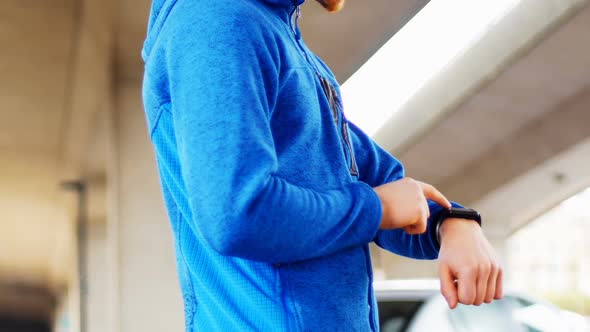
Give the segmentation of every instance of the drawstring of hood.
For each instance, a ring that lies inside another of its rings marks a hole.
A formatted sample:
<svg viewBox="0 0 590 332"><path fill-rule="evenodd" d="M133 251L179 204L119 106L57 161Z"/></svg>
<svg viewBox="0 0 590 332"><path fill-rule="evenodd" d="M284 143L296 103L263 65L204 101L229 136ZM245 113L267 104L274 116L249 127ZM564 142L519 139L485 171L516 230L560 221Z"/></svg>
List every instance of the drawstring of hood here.
<svg viewBox="0 0 590 332"><path fill-rule="evenodd" d="M300 5L296 5L293 9L293 11L291 15L293 22L293 28L296 40L300 40L301 38L301 33L299 27L299 20L301 16L301 10Z"/></svg>

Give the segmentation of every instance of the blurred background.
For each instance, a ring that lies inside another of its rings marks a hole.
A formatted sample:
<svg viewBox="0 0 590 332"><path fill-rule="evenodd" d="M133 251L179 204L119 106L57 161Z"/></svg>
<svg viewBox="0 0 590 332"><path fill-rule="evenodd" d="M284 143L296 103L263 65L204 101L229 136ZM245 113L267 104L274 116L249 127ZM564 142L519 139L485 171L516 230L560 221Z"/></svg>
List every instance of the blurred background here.
<svg viewBox="0 0 590 332"><path fill-rule="evenodd" d="M484 230L503 260L508 288L576 316L587 325L590 314L590 145L590 5L588 0L402 0L350 0L342 13L328 15L312 0L306 2L300 24L306 42L328 63L343 86L342 90L347 116L405 163L408 175L433 184L448 197L483 213ZM145 0L1 0L0 9L0 331L85 331L180 331L184 329L182 300L176 275L171 234L160 191L155 162L144 119L141 97L143 66L140 56L151 2ZM376 249L372 250L376 279L436 278L436 263L412 261ZM538 327L522 331L568 330Z"/></svg>

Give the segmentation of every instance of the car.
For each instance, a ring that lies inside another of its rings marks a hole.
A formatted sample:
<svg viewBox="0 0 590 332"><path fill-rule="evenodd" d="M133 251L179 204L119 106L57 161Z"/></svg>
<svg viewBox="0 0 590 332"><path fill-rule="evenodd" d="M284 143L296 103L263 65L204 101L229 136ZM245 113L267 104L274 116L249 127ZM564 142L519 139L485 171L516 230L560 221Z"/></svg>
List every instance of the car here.
<svg viewBox="0 0 590 332"><path fill-rule="evenodd" d="M440 293L438 280L432 279L415 279L411 280L396 280L374 281L374 289L378 304L380 331L385 332L543 332L590 332L590 325L583 316L563 310L527 295L512 291L506 291L503 299L479 306L460 305L453 310L449 309L445 300Z"/></svg>

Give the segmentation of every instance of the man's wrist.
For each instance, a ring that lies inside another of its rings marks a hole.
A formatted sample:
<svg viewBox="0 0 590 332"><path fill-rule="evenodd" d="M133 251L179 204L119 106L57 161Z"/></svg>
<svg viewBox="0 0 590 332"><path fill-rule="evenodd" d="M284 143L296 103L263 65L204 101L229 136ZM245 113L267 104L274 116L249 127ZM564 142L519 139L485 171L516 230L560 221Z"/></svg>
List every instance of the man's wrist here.
<svg viewBox="0 0 590 332"><path fill-rule="evenodd" d="M452 208L441 211L438 219L436 225L436 229L435 231L438 244L441 245L444 231L446 225L460 221L476 224L479 227L481 227L481 217L478 212L472 209L460 208Z"/></svg>
<svg viewBox="0 0 590 332"><path fill-rule="evenodd" d="M442 224L438 227L438 238L439 244L442 244L449 234L454 232L457 229L469 229L482 230L479 224L473 220L467 219L451 218L447 218L446 222Z"/></svg>

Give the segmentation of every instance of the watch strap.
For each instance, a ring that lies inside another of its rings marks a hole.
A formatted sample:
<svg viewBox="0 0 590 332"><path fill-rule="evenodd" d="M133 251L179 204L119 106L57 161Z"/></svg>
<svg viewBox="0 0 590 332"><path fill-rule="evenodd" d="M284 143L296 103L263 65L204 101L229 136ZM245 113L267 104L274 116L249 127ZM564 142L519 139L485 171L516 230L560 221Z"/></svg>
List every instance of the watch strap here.
<svg viewBox="0 0 590 332"><path fill-rule="evenodd" d="M482 224L481 216L476 210L467 208L456 208L454 207L449 209L445 209L440 212L436 225L436 239L440 248L441 241L440 232L440 228L443 223L446 219L453 218L472 220L476 222L481 226Z"/></svg>

